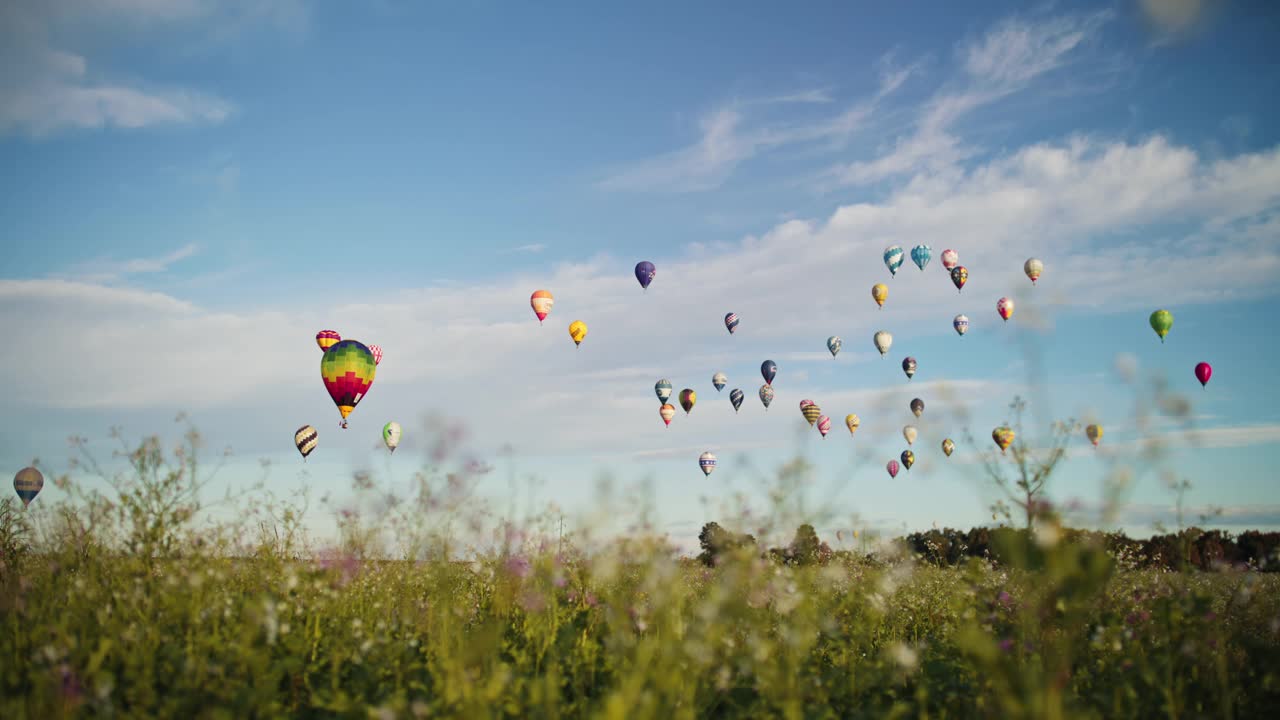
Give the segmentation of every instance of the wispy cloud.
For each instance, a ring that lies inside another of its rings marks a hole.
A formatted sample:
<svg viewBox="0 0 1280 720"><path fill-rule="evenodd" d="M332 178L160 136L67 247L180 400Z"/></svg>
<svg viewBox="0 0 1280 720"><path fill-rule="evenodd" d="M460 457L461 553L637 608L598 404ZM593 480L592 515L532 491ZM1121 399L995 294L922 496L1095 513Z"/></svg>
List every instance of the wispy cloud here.
<svg viewBox="0 0 1280 720"><path fill-rule="evenodd" d="M547 246L541 243L532 243L504 249L502 254L530 254L539 253L545 250Z"/></svg>
<svg viewBox="0 0 1280 720"><path fill-rule="evenodd" d="M67 279L82 283L108 284L124 280L131 276L142 274L156 274L168 271L172 265L197 254L200 248L196 243L189 243L166 254L159 256L122 260L100 259L78 264L61 275L62 279Z"/></svg>

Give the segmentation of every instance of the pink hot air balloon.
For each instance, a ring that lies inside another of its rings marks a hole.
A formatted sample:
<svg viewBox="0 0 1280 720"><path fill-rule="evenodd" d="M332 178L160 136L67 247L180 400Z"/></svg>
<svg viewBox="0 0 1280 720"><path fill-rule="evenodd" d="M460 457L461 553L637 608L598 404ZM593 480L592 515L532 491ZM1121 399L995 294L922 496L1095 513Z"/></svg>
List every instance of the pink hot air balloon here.
<svg viewBox="0 0 1280 720"><path fill-rule="evenodd" d="M1206 386L1212 375L1212 368L1210 364L1206 362L1199 362L1195 368L1195 376L1201 383L1203 388Z"/></svg>
<svg viewBox="0 0 1280 720"><path fill-rule="evenodd" d="M890 460L887 465L886 468L891 478L895 478L898 473L899 469L899 464L897 460Z"/></svg>
<svg viewBox="0 0 1280 720"><path fill-rule="evenodd" d="M958 253L952 249L945 249L941 255L941 262L944 268L949 272L958 264Z"/></svg>
<svg viewBox="0 0 1280 720"><path fill-rule="evenodd" d="M829 417L823 414L818 420L817 427L824 440L831 428L831 421Z"/></svg>
<svg viewBox="0 0 1280 720"><path fill-rule="evenodd" d="M383 352L379 345L369 345L368 348L374 359L375 365L379 365L383 356Z"/></svg>

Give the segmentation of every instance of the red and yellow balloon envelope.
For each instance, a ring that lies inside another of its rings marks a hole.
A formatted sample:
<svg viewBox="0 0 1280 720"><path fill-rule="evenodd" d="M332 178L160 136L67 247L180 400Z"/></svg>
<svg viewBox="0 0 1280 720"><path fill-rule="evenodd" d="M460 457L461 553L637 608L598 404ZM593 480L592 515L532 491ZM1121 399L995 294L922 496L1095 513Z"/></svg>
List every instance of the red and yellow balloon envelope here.
<svg viewBox="0 0 1280 720"><path fill-rule="evenodd" d="M341 341L340 334L333 330L322 330L316 334L316 342L322 352L327 351L333 345Z"/></svg>
<svg viewBox="0 0 1280 720"><path fill-rule="evenodd" d="M996 308L998 313L1005 322L1013 315L1014 309L1014 301L1007 297L1003 297L998 300Z"/></svg>
<svg viewBox="0 0 1280 720"><path fill-rule="evenodd" d="M1006 426L1002 426L994 429L992 433L993 440L1001 450L1003 454L1012 443L1015 438L1015 432L1010 428Z"/></svg>
<svg viewBox="0 0 1280 720"><path fill-rule="evenodd" d="M681 391L679 395L679 401L687 416L696 403L696 393L693 389L686 388Z"/></svg>
<svg viewBox="0 0 1280 720"><path fill-rule="evenodd" d="M675 413L675 408L668 403L663 403L660 408L660 416L668 427Z"/></svg>
<svg viewBox="0 0 1280 720"><path fill-rule="evenodd" d="M44 484L44 479L41 473L34 467L27 467L20 470L15 476L13 484L16 492L26 508L30 503L41 490Z"/></svg>
<svg viewBox="0 0 1280 720"><path fill-rule="evenodd" d="M806 399L800 401L800 409L805 419L812 427L822 414L819 406L811 400Z"/></svg>
<svg viewBox="0 0 1280 720"><path fill-rule="evenodd" d="M530 300L530 304L535 314L541 323L549 315L555 300L549 291L540 289L532 293Z"/></svg>
<svg viewBox="0 0 1280 720"><path fill-rule="evenodd" d="M344 428L346 419L359 402L367 395L376 375L376 364L373 355L367 347L358 341L344 340L333 345L322 357L321 370L322 379L326 388L342 416Z"/></svg>

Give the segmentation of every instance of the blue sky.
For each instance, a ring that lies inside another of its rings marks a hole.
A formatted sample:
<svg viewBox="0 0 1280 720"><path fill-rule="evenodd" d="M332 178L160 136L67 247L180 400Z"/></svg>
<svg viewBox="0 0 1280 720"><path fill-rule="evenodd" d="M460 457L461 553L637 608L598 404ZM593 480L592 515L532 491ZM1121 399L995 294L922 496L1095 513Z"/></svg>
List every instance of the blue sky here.
<svg viewBox="0 0 1280 720"><path fill-rule="evenodd" d="M1267 479L1280 456L1279 393L1267 379L1277 345L1267 328L1280 264L1280 144L1277 12L1264 3L983 4L981 11L817 2L800 11L773 4L712 3L623 6L378 2L342 7L298 0L22 1L0 11L0 232L0 315L10 336L1 357L17 378L0 434L0 458L15 471L37 456L46 470L66 471L66 436L86 435L101 449L113 424L135 435L172 431L172 415L185 410L213 447L235 450L219 483L261 477L259 458L271 458L270 485L344 495L353 469L387 470L377 431L391 418L406 426L393 481L426 459L425 414L445 414L469 428L466 449L496 466L479 490L505 508L508 468L497 452L510 442L518 474L540 477L534 500L570 509L596 506L595 478L609 472L621 485L646 482L661 525L686 546L718 502L741 490L763 507L750 467L769 473L799 449L816 468L807 501L832 511L819 528L969 526L990 520L976 460L1015 392L1030 398L1041 428L1052 418L1096 419L1108 430L1099 450L1079 436L1050 493L1096 504L1102 474L1157 437L1181 448L1167 460L1194 483L1189 507L1222 506L1224 528L1280 526L1280 488ZM314 333L323 327L384 348L387 358L345 433L318 377ZM1114 371L1122 353L1144 379L1163 375L1191 400L1198 446L1168 416L1135 426L1132 389ZM1137 477L1121 525L1141 533L1173 503L1155 473ZM651 386L661 377L699 392L694 412L663 427ZM935 258L923 273L907 262L891 280L880 255L890 244L933 246ZM883 465L903 450L902 425L919 425L916 467L890 482ZM320 446L300 476L291 433L307 422L320 430ZM766 414L755 395L762 359L778 361L777 400ZM799 416L799 399L816 400L836 426L824 441ZM959 295L935 256L954 247L972 275ZM539 327L527 302L538 287L556 293L553 314ZM1146 320L1160 306L1175 312L1175 328L1162 346ZM1043 258L1046 273L1033 289L1020 269L1027 256ZM643 294L630 271L643 258L659 270ZM564 328L582 318L591 332L576 351ZM696 457L710 448L722 464L704 480ZM1216 368L1207 391L1191 375L1200 359ZM879 328L896 338L885 359L871 345ZM1007 326L994 312L1001 295L1018 301ZM876 281L891 287L883 311L868 296ZM909 383L898 364L910 353L921 365ZM737 386L749 397L736 417L727 396ZM950 326L961 311L974 323L963 339ZM864 424L851 439L841 419L852 411ZM721 323L730 310L743 318L731 337ZM845 341L836 359L823 346L832 333ZM920 421L906 410L913 396L927 402ZM960 445L949 460L937 448L947 435ZM717 394L709 380L719 369L730 385ZM1034 374L1026 346L1037 348L1044 365ZM313 527L324 533L333 522L317 509ZM960 442L967 423L979 447Z"/></svg>

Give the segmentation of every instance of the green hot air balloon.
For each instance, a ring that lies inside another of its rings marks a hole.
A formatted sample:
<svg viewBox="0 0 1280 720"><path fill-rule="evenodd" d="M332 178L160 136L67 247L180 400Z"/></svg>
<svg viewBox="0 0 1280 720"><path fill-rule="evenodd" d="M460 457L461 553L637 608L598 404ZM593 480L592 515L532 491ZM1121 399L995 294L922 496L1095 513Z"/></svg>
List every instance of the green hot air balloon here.
<svg viewBox="0 0 1280 720"><path fill-rule="evenodd" d="M1173 324L1173 316L1169 311L1161 309L1152 313L1149 320L1150 325L1160 338L1162 343L1167 335Z"/></svg>

